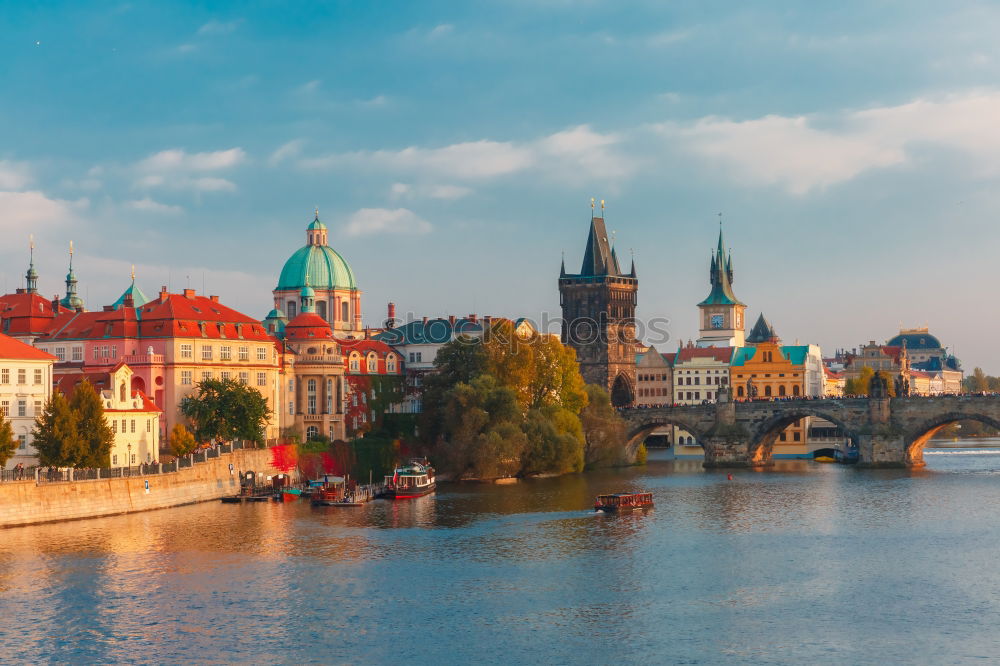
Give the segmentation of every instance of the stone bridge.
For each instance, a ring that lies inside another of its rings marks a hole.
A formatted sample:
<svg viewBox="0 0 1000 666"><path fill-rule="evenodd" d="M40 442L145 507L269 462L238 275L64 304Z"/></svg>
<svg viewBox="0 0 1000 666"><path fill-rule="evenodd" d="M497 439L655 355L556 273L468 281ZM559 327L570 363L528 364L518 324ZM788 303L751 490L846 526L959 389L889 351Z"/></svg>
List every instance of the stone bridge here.
<svg viewBox="0 0 1000 666"><path fill-rule="evenodd" d="M704 467L750 467L770 465L773 446L780 432L803 417L819 417L836 425L859 449L859 465L894 467L920 467L924 465L923 449L928 440L944 426L960 420L975 420L1000 430L1000 396L973 395L885 398L858 398L737 402L731 401L725 391L720 391L720 400L715 404L622 410L628 429L628 451L631 456L646 436L659 427L674 425L690 432L705 450Z"/></svg>

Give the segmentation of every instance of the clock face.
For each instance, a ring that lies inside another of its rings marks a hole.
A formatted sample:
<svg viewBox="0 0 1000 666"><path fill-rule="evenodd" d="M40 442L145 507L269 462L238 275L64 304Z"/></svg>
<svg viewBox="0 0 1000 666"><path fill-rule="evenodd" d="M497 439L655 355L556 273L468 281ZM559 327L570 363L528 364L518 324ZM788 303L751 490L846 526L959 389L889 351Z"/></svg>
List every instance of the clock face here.
<svg viewBox="0 0 1000 666"><path fill-rule="evenodd" d="M712 329L721 329L723 326L723 315L717 314L712 316L710 321Z"/></svg>

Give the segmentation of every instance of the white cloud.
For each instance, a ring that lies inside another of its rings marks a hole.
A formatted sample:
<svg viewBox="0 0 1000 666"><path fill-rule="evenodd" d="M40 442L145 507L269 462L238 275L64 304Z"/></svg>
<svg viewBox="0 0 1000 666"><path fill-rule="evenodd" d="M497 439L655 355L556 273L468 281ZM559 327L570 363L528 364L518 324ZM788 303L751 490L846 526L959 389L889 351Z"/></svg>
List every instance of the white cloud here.
<svg viewBox="0 0 1000 666"><path fill-rule="evenodd" d="M60 227L78 220L79 211L89 207L89 200L85 198L74 201L49 198L40 191L26 191L22 192L0 192L0 228L10 232L23 232L36 226L47 227Z"/></svg>
<svg viewBox="0 0 1000 666"><path fill-rule="evenodd" d="M305 142L301 139L296 139L287 142L275 150L268 158L268 165L275 166L289 159L296 157L300 154Z"/></svg>
<svg viewBox="0 0 1000 666"><path fill-rule="evenodd" d="M454 29L454 24L443 23L436 26L428 32L428 39L433 40L444 37L452 33Z"/></svg>
<svg viewBox="0 0 1000 666"><path fill-rule="evenodd" d="M487 139L458 143L438 148L409 147L399 150L362 151L301 159L299 165L306 169L350 168L365 167L379 170L468 181L487 180L534 169L547 178L575 181L582 179L621 179L635 171L632 162L614 150L622 138L613 134L599 134L585 124L528 142L495 141ZM458 194L458 190L441 190L443 197Z"/></svg>
<svg viewBox="0 0 1000 666"><path fill-rule="evenodd" d="M455 185L441 184L422 185L416 186L410 184L396 182L390 188L390 199L395 200L406 198L427 198L447 200L459 199L472 193L470 188Z"/></svg>
<svg viewBox="0 0 1000 666"><path fill-rule="evenodd" d="M431 231L432 225L407 208L388 209L380 208L363 208L351 215L345 229L345 233L349 236L360 236L374 234L391 234L414 235L425 234Z"/></svg>
<svg viewBox="0 0 1000 666"><path fill-rule="evenodd" d="M683 42L689 39L690 35L690 31L684 30L679 30L675 31L665 31L651 35L646 40L647 45L659 48L669 46Z"/></svg>
<svg viewBox="0 0 1000 666"><path fill-rule="evenodd" d="M363 100L359 101L359 105L366 107L379 107L387 105L389 100L387 96L381 94L367 100Z"/></svg>
<svg viewBox="0 0 1000 666"><path fill-rule="evenodd" d="M17 162L6 160L0 160L0 190L20 190L27 186L32 180L31 171L29 165L23 162Z"/></svg>
<svg viewBox="0 0 1000 666"><path fill-rule="evenodd" d="M233 21L223 22L213 20L206 23L199 27L197 34L202 36L209 35L220 35L229 34L235 31L242 22L242 18Z"/></svg>
<svg viewBox="0 0 1000 666"><path fill-rule="evenodd" d="M124 207L132 210L165 214L175 214L183 212L183 208L175 205L170 205L155 201L148 197L138 200L126 201L123 205Z"/></svg>
<svg viewBox="0 0 1000 666"><path fill-rule="evenodd" d="M147 171L188 170L202 171L223 169L235 166L244 161L247 154L239 147L225 150L209 152L189 153L180 149L171 149L158 152L146 158L139 163L139 168Z"/></svg>
<svg viewBox="0 0 1000 666"><path fill-rule="evenodd" d="M198 48L195 44L189 43L184 43L175 47L174 51L178 54L183 55L195 52Z"/></svg>
<svg viewBox="0 0 1000 666"><path fill-rule="evenodd" d="M824 116L770 116L742 121L708 117L686 126L672 122L655 127L669 142L725 168L731 175L749 185L776 185L798 195L850 180L870 170L914 164L936 150L961 152L972 171L990 175L1000 172L995 157L1000 149L1000 129L995 120L1000 114L1000 91L974 91L963 94L936 98L922 98L904 104Z"/></svg>
<svg viewBox="0 0 1000 666"><path fill-rule="evenodd" d="M240 147L210 152L190 153L180 149L171 149L158 152L138 162L135 168L141 173L134 179L134 186L138 188L147 188L162 187L172 189L189 189L204 192L230 192L238 189L232 181L216 176L202 175L206 172L220 171L240 165L245 161L246 154Z"/></svg>

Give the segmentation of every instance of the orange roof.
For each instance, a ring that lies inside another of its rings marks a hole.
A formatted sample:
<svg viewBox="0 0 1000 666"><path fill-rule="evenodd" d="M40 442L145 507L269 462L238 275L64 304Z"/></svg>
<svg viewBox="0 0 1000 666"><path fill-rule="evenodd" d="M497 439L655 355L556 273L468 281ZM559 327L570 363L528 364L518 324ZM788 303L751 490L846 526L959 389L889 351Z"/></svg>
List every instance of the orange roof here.
<svg viewBox="0 0 1000 666"><path fill-rule="evenodd" d="M391 352L399 354L391 346L379 340L365 339L354 340L348 339L338 341L344 351L351 350L365 353L373 351L382 356L386 355Z"/></svg>
<svg viewBox="0 0 1000 666"><path fill-rule="evenodd" d="M327 340L335 339L331 327L322 317L312 312L304 312L299 314L286 324L284 331L286 339L290 341Z"/></svg>
<svg viewBox="0 0 1000 666"><path fill-rule="evenodd" d="M37 293L30 293L19 289L17 293L0 295L0 318L4 323L4 332L15 335L37 335L48 331L55 314L53 311L52 302ZM62 306L57 304L56 309L58 313L72 312Z"/></svg>
<svg viewBox="0 0 1000 666"><path fill-rule="evenodd" d="M0 359L35 360L49 360L56 361L56 357L32 346L17 340L7 335L0 333Z"/></svg>

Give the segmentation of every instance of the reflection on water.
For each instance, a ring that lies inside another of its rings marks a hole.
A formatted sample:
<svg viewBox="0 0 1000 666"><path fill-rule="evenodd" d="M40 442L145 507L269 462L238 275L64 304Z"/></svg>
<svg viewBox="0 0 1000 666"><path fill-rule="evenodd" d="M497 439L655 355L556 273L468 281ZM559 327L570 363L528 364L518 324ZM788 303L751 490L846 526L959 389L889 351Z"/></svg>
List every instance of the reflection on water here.
<svg viewBox="0 0 1000 666"><path fill-rule="evenodd" d="M800 461L780 461L768 472L715 472L652 456L648 466L502 485L444 485L436 495L405 502L378 501L357 509L314 508L305 503L226 505L212 503L113 518L6 530L0 549L0 585L6 618L0 625L7 661L113 661L225 663L382 662L403 657L415 663L583 662L812 663L962 662L994 657L999 646L994 627L1000 613L1000 483L1000 449L974 449L962 447L926 451L927 469L872 471ZM598 493L645 489L655 493L656 509L629 515L598 515L588 509Z"/></svg>

